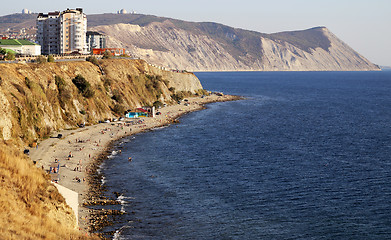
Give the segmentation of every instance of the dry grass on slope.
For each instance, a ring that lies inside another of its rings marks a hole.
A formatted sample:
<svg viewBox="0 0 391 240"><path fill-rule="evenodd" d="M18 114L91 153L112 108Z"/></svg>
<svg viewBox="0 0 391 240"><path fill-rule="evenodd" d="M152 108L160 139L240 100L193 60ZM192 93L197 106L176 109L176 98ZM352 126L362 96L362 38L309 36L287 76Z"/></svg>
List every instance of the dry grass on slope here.
<svg viewBox="0 0 391 240"><path fill-rule="evenodd" d="M1 239L88 239L75 229L75 216L55 187L48 181L47 177L43 171L37 168L24 156L18 153L13 148L0 143L0 233Z"/></svg>

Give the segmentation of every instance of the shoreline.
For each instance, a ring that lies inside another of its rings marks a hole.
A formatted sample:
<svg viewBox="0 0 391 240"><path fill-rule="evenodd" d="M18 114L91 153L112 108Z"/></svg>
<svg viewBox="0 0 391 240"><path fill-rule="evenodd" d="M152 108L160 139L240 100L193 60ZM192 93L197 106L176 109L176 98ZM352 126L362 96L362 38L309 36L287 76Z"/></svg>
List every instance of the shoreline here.
<svg viewBox="0 0 391 240"><path fill-rule="evenodd" d="M233 101L243 99L239 96L225 95L220 96L212 94L203 98L199 97L188 97L188 107L183 103L167 106L157 110L162 113L154 118L127 119L122 121L103 123L71 130L63 130L53 135L62 134L61 138L52 137L48 139L41 141L37 148L30 149L30 158L37 163L37 167L47 170L57 161L59 168L58 175L59 179L58 184L78 193L78 224L80 231L87 233L97 230L99 223L96 223L97 219L92 219L92 215L97 210L92 210L86 206L99 205L116 204L112 200L100 199L101 185L100 173L98 169L101 164L107 157L116 141L135 134L151 130L155 128L169 125L176 122L178 118L185 114L204 109L206 104L217 102ZM108 224L105 217L98 214L102 225Z"/></svg>

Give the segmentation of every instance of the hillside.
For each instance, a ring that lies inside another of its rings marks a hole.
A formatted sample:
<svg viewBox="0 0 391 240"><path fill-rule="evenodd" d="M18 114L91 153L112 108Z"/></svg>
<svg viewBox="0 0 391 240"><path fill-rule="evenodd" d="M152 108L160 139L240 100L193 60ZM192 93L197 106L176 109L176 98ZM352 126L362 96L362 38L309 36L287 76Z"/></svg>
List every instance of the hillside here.
<svg viewBox="0 0 391 240"><path fill-rule="evenodd" d="M0 17L0 32L4 32L7 28L12 28L16 30L18 30L22 28L28 28L36 25L36 22L37 14L11 14L13 15L8 15Z"/></svg>
<svg viewBox="0 0 391 240"><path fill-rule="evenodd" d="M151 105L156 101L172 103L171 95L182 91L189 92L194 92L202 87L198 79L192 73L175 73L158 69L149 65L144 60L100 60L99 67L89 62L71 62L36 64L0 64L0 115L0 140L18 139L31 144L35 139L47 136L54 130L74 127L83 122L90 124L122 114L124 110L140 107L144 105ZM77 75L81 75L91 86L84 92L76 87L72 81Z"/></svg>
<svg viewBox="0 0 391 240"><path fill-rule="evenodd" d="M95 124L102 120L120 117L125 110L152 104L157 101L168 104L177 102L171 99L180 95L187 96L197 92L201 93L202 86L193 73L176 73L155 68L142 60L112 59L106 59L94 64L90 62L73 62L30 64L0 64L0 199L0 239L90 239L76 229L76 218L72 211L54 186L50 184L50 178L41 168L37 168L29 158L22 154L22 149L28 145L33 145L36 141L48 138L56 131L66 129L76 129L80 123Z"/></svg>
<svg viewBox="0 0 391 240"><path fill-rule="evenodd" d="M370 62L339 39L325 27L318 27L306 30L267 34L234 28L220 24L208 22L189 22L168 18L139 14L97 14L88 16L88 28L108 35L108 47L125 47L131 54L154 64L176 69L185 69L191 71L250 71L254 70L269 71L355 71L380 70L379 67ZM22 25L16 15L0 17L0 25L14 21L16 25ZM25 24L30 23L35 15L29 15L30 19L25 19Z"/></svg>
<svg viewBox="0 0 391 240"><path fill-rule="evenodd" d="M346 71L379 70L377 66L371 63L340 40L325 27L319 27L301 31L284 32L272 34L265 34L231 27L215 23L196 23L145 15L132 14L126 15L102 14L89 16L89 27L94 30L99 31L109 36L108 45L115 47L124 47L128 49L135 55L155 64L159 64L173 68L184 69L192 71L250 71L254 70L269 71Z"/></svg>
<svg viewBox="0 0 391 240"><path fill-rule="evenodd" d="M40 239L87 239L87 237L78 231L74 221L76 220L71 208L66 204L64 198L59 194L57 190L49 181L43 171L33 166L32 162L13 147L0 143L0 175L1 179L0 184L0 233L1 239L29 239L33 240Z"/></svg>

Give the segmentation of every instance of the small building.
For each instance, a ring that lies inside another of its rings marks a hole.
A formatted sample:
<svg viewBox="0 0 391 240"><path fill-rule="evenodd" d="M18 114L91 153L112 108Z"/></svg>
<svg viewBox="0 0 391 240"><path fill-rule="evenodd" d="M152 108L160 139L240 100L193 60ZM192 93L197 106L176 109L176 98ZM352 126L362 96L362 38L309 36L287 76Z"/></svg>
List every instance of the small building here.
<svg viewBox="0 0 391 240"><path fill-rule="evenodd" d="M126 53L124 48L94 48L93 50L93 54L96 55L101 55L105 53L106 51L110 52L113 56L117 56L124 55Z"/></svg>
<svg viewBox="0 0 391 240"><path fill-rule="evenodd" d="M148 117L148 111L145 110L141 108L137 108L137 109L134 110L136 111L128 111L125 115L126 118L135 118L144 117Z"/></svg>
<svg viewBox="0 0 391 240"><path fill-rule="evenodd" d="M17 54L24 55L32 55L36 56L41 55L41 46L27 40L19 39L0 39L0 47L5 49L9 49L13 51Z"/></svg>
<svg viewBox="0 0 391 240"><path fill-rule="evenodd" d="M92 31L87 31L86 36L86 38L88 49L90 52L94 49L105 49L106 47L106 36L98 32Z"/></svg>
<svg viewBox="0 0 391 240"><path fill-rule="evenodd" d="M133 111L128 110L125 115L125 117L130 118L148 117L156 117L156 113L154 105L153 107L151 107L145 106L141 108L137 108Z"/></svg>
<svg viewBox="0 0 391 240"><path fill-rule="evenodd" d="M156 111L154 106L150 107L149 106L145 106L140 109L142 109L147 112L149 117L154 117L152 118L156 117Z"/></svg>

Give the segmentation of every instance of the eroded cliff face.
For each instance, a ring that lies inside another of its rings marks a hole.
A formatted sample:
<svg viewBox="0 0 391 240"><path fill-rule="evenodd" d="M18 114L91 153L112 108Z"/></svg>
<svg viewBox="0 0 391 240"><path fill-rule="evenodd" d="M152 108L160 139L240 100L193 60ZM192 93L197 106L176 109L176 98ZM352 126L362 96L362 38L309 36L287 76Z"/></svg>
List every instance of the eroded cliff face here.
<svg viewBox="0 0 391 240"><path fill-rule="evenodd" d="M126 110L147 105L151 105L156 101L169 104L174 102L171 97L174 93L183 92L193 92L203 88L194 73L176 73L162 70L152 66L141 60L112 59L99 61L100 67L89 62L71 62L36 64L0 64L0 138L5 140L16 139L29 143L49 135L56 130L76 127L80 123L92 124L104 119L118 117ZM78 75L83 76L89 83L94 93L92 97L86 97L71 81Z"/></svg>
<svg viewBox="0 0 391 240"><path fill-rule="evenodd" d="M293 71L364 71L379 70L378 67L373 64L356 52L346 44L340 40L326 28L320 29L330 42L330 47L326 50L319 47L307 52L286 42L281 43L264 38L262 38L262 43L264 52L264 56L258 67L262 68L262 70L271 71L277 70L278 71L284 70Z"/></svg>
<svg viewBox="0 0 391 240"><path fill-rule="evenodd" d="M222 36L213 36L197 31L192 31L181 29L168 20L163 22L154 22L142 27L135 25L121 23L117 24L93 27L92 30L102 32L108 36L107 44L111 47L122 47L127 49L134 55L154 64L174 69L184 69L192 71L255 71L259 70L266 71L357 71L378 70L380 69L340 40L325 27L313 30L323 41L327 41L330 45L326 48L311 46L312 48L304 49L291 43L288 38L286 42L272 35L260 34L252 34L250 40L245 38L240 39L239 34L245 30L234 32L231 28Z"/></svg>

